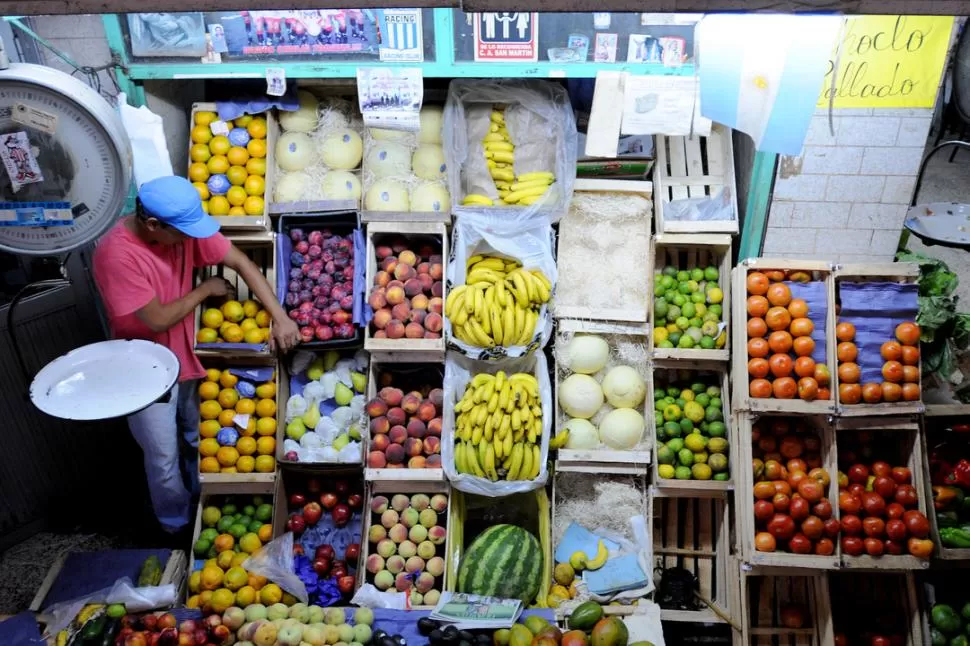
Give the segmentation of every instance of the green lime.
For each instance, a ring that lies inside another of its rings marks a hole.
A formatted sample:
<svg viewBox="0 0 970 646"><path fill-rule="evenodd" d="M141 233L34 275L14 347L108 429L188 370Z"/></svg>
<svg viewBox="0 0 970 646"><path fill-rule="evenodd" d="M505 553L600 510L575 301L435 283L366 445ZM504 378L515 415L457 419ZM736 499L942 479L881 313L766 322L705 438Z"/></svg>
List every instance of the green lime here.
<svg viewBox="0 0 970 646"><path fill-rule="evenodd" d="M718 481L728 481L730 478L730 474L727 472L721 472L714 475L713 480Z"/></svg>
<svg viewBox="0 0 970 646"><path fill-rule="evenodd" d="M666 393L668 397L674 397L674 398L678 397L681 391L680 387L674 386L668 386L666 389Z"/></svg>
<svg viewBox="0 0 970 646"><path fill-rule="evenodd" d="M694 479L701 480L709 480L712 476L712 469L709 465L702 463L695 463L691 469L691 473Z"/></svg>
<svg viewBox="0 0 970 646"><path fill-rule="evenodd" d="M683 439L678 437L672 439L667 442L666 447L675 453L679 453L680 450L684 448L684 443Z"/></svg>
<svg viewBox="0 0 970 646"><path fill-rule="evenodd" d="M685 334L679 339L678 344L678 348L688 349L693 348L695 344L693 338L689 334Z"/></svg>
<svg viewBox="0 0 970 646"><path fill-rule="evenodd" d="M713 454L709 456L708 464L715 473L723 472L727 470L728 466L728 458L722 454Z"/></svg>
<svg viewBox="0 0 970 646"><path fill-rule="evenodd" d="M700 329L703 325L703 321L701 317L697 316L689 319L688 323L690 328L696 328Z"/></svg>
<svg viewBox="0 0 970 646"><path fill-rule="evenodd" d="M717 267L712 266L708 266L703 271L705 279L709 281L715 281L719 279L719 272Z"/></svg>
<svg viewBox="0 0 970 646"><path fill-rule="evenodd" d="M683 435L686 435L690 433L694 430L694 423L690 419L684 418L680 420L679 425L680 430ZM688 403L693 403L692 401Z"/></svg>
<svg viewBox="0 0 970 646"><path fill-rule="evenodd" d="M690 273L687 271L681 270L676 273L676 279L678 283L682 283L690 280Z"/></svg>
<svg viewBox="0 0 970 646"><path fill-rule="evenodd" d="M695 401L688 401L684 409L684 414L686 418L692 422L697 423L701 422L705 416L705 408Z"/></svg>
<svg viewBox="0 0 970 646"><path fill-rule="evenodd" d="M706 393L713 398L721 396L721 387L714 385L706 387Z"/></svg>
<svg viewBox="0 0 970 646"><path fill-rule="evenodd" d="M695 382L691 384L691 389L694 393L699 394L705 392L706 386L703 382Z"/></svg>
<svg viewBox="0 0 970 646"><path fill-rule="evenodd" d="M681 425L674 421L665 422L663 427L665 433L668 437L673 438L680 437L682 433Z"/></svg>
<svg viewBox="0 0 970 646"><path fill-rule="evenodd" d="M657 347L666 348L673 348L675 347L673 343L672 343L669 339L669 338L664 340L657 344Z"/></svg>
<svg viewBox="0 0 970 646"><path fill-rule="evenodd" d="M708 443L707 448L711 453L722 454L726 453L728 449L728 441L722 437L716 437L710 439Z"/></svg>
<svg viewBox="0 0 970 646"><path fill-rule="evenodd" d="M658 476L663 479L671 479L675 477L675 469L673 465L667 464L660 464L658 467Z"/></svg>
<svg viewBox="0 0 970 646"><path fill-rule="evenodd" d="M128 613L124 604L110 604L106 609L106 615L110 618L119 619Z"/></svg>
<svg viewBox="0 0 970 646"><path fill-rule="evenodd" d="M675 266L668 265L663 268L662 273L664 277L664 280L670 279L672 281L677 274L677 270Z"/></svg>
<svg viewBox="0 0 970 646"><path fill-rule="evenodd" d="M685 296L689 294L693 291L696 291L691 289L691 284L688 280L688 282L680 282L678 285L678 291L681 295Z"/></svg>
<svg viewBox="0 0 970 646"><path fill-rule="evenodd" d="M265 522L269 521L272 517L272 513L273 509L271 504L264 504L259 505L256 509L255 514L255 518L260 521Z"/></svg>
<svg viewBox="0 0 970 646"><path fill-rule="evenodd" d="M676 305L670 305L667 309L664 319L669 323L673 322L680 317L681 313L680 307Z"/></svg>
<svg viewBox="0 0 970 646"><path fill-rule="evenodd" d="M692 303L696 305L700 305L705 303L707 297L702 293L696 292L691 294L690 298ZM703 314L703 311L698 313Z"/></svg>
<svg viewBox="0 0 970 646"><path fill-rule="evenodd" d="M687 466L681 466L677 466L675 470L675 478L681 480L691 480L691 468Z"/></svg>
<svg viewBox="0 0 970 646"><path fill-rule="evenodd" d="M707 444L706 438L700 433L689 433L684 439L684 445L686 449L694 453L696 453L704 451ZM692 456L691 463L694 461Z"/></svg>
<svg viewBox="0 0 970 646"><path fill-rule="evenodd" d="M218 530L215 528L207 528L200 533L200 538L204 539L210 542L214 541L219 534Z"/></svg>
<svg viewBox="0 0 970 646"><path fill-rule="evenodd" d="M694 456L693 452L689 449L685 447L678 451L677 455L679 463L683 466L691 466L694 462Z"/></svg>
<svg viewBox="0 0 970 646"><path fill-rule="evenodd" d="M700 281L705 279L705 271L700 268L695 268L691 270L691 280Z"/></svg>
<svg viewBox="0 0 970 646"><path fill-rule="evenodd" d="M701 348L706 349L714 349L715 344L714 339L710 336L702 336L700 343Z"/></svg>
<svg viewBox="0 0 970 646"><path fill-rule="evenodd" d="M678 397L675 402L677 406L678 406L682 409L686 404L686 400L681 397Z"/></svg>
<svg viewBox="0 0 970 646"><path fill-rule="evenodd" d="M683 316L689 319L694 318L696 310L694 303L688 302L682 306L681 311Z"/></svg>
<svg viewBox="0 0 970 646"><path fill-rule="evenodd" d="M700 393L695 396L695 401L700 405L705 408L709 405L710 401L710 397L705 393Z"/></svg>
<svg viewBox="0 0 970 646"><path fill-rule="evenodd" d="M687 303L687 299L681 289L679 293L675 294L673 301L674 305L681 307Z"/></svg>
<svg viewBox="0 0 970 646"><path fill-rule="evenodd" d="M707 308L709 312L713 313L719 317L723 314L722 304L712 304Z"/></svg>
<svg viewBox="0 0 970 646"><path fill-rule="evenodd" d="M712 399L712 404L707 407L705 417L706 421L710 422L719 421L723 421L723 415L720 406L715 406Z"/></svg>
<svg viewBox="0 0 970 646"><path fill-rule="evenodd" d="M699 290L699 286L698 282L694 280L690 280L687 284L688 285L688 289L690 293L694 293L698 291Z"/></svg>
<svg viewBox="0 0 970 646"><path fill-rule="evenodd" d="M663 293L663 299L669 303L673 303L675 297L679 295L677 291L672 289L669 289Z"/></svg>
<svg viewBox="0 0 970 646"><path fill-rule="evenodd" d="M228 533L237 539L241 538L245 534L246 534L248 529L247 526L241 523L236 523L229 528Z"/></svg>
<svg viewBox="0 0 970 646"><path fill-rule="evenodd" d="M710 455L705 451L704 451L694 453L694 461L693 459L694 464L699 464L703 463L706 464Z"/></svg>
<svg viewBox="0 0 970 646"><path fill-rule="evenodd" d="M708 423L708 434L713 438L723 438L726 434L726 427L724 423L720 421L717 421Z"/></svg>
<svg viewBox="0 0 970 646"><path fill-rule="evenodd" d="M257 508L262 505L266 502L263 496L259 495L252 496L252 504Z"/></svg>
<svg viewBox="0 0 970 646"><path fill-rule="evenodd" d="M201 538L199 538L195 543L193 547L193 551L196 557L203 559L212 546L211 542Z"/></svg>
<svg viewBox="0 0 970 646"><path fill-rule="evenodd" d="M217 528L220 533L226 533L233 524L234 520L232 516L224 515L217 524Z"/></svg>
<svg viewBox="0 0 970 646"><path fill-rule="evenodd" d="M252 504L243 506L242 513L246 516L252 517L255 515L256 509Z"/></svg>
<svg viewBox="0 0 970 646"><path fill-rule="evenodd" d="M668 310L668 305L666 301L662 299L656 299L654 304L655 308L655 317L658 319L665 318Z"/></svg>
<svg viewBox="0 0 970 646"><path fill-rule="evenodd" d="M222 514L218 507L212 506L206 506L202 513L202 523L208 527L216 526L222 515Z"/></svg>
<svg viewBox="0 0 970 646"><path fill-rule="evenodd" d="M248 533L257 533L264 523L259 520L253 520L248 527Z"/></svg>
<svg viewBox="0 0 970 646"><path fill-rule="evenodd" d="M246 515L241 515L237 517L235 524L240 524L248 527L248 526L253 520L252 516Z"/></svg>
<svg viewBox="0 0 970 646"><path fill-rule="evenodd" d="M226 503L222 508L222 515L231 515L236 513L237 509L236 505L231 503Z"/></svg>
<svg viewBox="0 0 970 646"><path fill-rule="evenodd" d="M657 460L659 464L668 464L672 465L675 461L675 456L673 451L669 447L665 446L659 446L657 453Z"/></svg>
<svg viewBox="0 0 970 646"><path fill-rule="evenodd" d="M217 554L214 545L210 547L205 556L206 559L216 558Z"/></svg>
<svg viewBox="0 0 970 646"><path fill-rule="evenodd" d="M672 404L665 407L663 413L664 419L668 421L676 421L680 420L682 413L681 408L675 404Z"/></svg>

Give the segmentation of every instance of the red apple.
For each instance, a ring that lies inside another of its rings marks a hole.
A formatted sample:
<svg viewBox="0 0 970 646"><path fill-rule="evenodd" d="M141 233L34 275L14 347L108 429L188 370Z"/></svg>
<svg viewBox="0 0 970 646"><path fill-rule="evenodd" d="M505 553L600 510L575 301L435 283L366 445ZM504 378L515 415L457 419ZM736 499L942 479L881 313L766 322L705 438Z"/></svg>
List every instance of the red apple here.
<svg viewBox="0 0 970 646"><path fill-rule="evenodd" d="M331 570L331 563L329 560L318 558L313 563L313 568L319 577L323 578L327 578Z"/></svg>
<svg viewBox="0 0 970 646"><path fill-rule="evenodd" d="M337 582L339 590L345 595L349 595L353 592L355 584L355 577L347 575L339 577Z"/></svg>
<svg viewBox="0 0 970 646"><path fill-rule="evenodd" d="M339 500L336 494L331 492L327 492L320 495L320 504L327 510L331 510L338 504Z"/></svg>
<svg viewBox="0 0 970 646"><path fill-rule="evenodd" d="M338 496L343 497L347 496L349 494L350 488L349 484L345 479L336 481L334 489Z"/></svg>
<svg viewBox="0 0 970 646"><path fill-rule="evenodd" d="M322 516L322 508L317 502L309 502L303 508L303 516L308 526L315 526Z"/></svg>
<svg viewBox="0 0 970 646"><path fill-rule="evenodd" d="M297 513L293 513L290 517L287 523L287 529L295 534L300 534L305 530L306 524L304 517Z"/></svg>
<svg viewBox="0 0 970 646"><path fill-rule="evenodd" d="M335 551L333 547L329 544L324 544L317 547L315 553L315 558L318 559L323 558L332 561L335 557Z"/></svg>
<svg viewBox="0 0 970 646"><path fill-rule="evenodd" d="M356 543L353 543L348 545L345 551L345 560L350 563L355 563L358 561L360 554L360 545Z"/></svg>
<svg viewBox="0 0 970 646"><path fill-rule="evenodd" d="M358 494L350 494L347 499L347 503L349 507L353 510L360 509L362 505L362 496Z"/></svg>
<svg viewBox="0 0 970 646"><path fill-rule="evenodd" d="M344 504L338 504L331 512L334 523L337 527L343 527L348 523L352 515L350 508Z"/></svg>

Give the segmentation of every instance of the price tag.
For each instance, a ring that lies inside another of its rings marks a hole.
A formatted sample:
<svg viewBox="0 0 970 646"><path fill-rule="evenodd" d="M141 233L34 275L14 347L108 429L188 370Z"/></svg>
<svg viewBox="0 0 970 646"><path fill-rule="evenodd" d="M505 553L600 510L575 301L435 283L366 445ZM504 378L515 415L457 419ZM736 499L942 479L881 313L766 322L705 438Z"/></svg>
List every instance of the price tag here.
<svg viewBox="0 0 970 646"><path fill-rule="evenodd" d="M283 96L286 90L286 84L285 69L277 67L267 67L265 73L267 84L267 88L266 93L271 96Z"/></svg>
<svg viewBox="0 0 970 646"><path fill-rule="evenodd" d="M19 103L14 106L14 108L11 113L11 119L15 122L41 131L52 135L56 130L58 119L58 115Z"/></svg>
<svg viewBox="0 0 970 646"><path fill-rule="evenodd" d="M213 135L219 136L220 135L224 136L228 136L229 132L228 126L225 122L220 120L210 123L210 129Z"/></svg>

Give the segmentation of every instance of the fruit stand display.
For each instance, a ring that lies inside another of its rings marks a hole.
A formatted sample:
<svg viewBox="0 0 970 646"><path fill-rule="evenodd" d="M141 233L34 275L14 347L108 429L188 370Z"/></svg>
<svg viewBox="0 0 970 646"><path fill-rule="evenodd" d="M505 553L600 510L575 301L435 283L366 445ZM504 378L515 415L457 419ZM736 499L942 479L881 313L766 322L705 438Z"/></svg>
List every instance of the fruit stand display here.
<svg viewBox="0 0 970 646"><path fill-rule="evenodd" d="M831 612L829 600L828 581L823 574L791 575L786 574L754 575L742 571L740 575L741 595L741 615L744 643L754 646L772 646L776 644L795 644L801 646L820 646L831 642Z"/></svg>
<svg viewBox="0 0 970 646"><path fill-rule="evenodd" d="M925 422L922 451L926 457L926 471L924 475L930 486L934 511L929 515L933 537L937 549L935 557L947 560L960 560L970 558L970 500L966 497L970 487L970 447L967 443L966 431L970 430L967 425L941 418L928 417Z"/></svg>
<svg viewBox="0 0 970 646"><path fill-rule="evenodd" d="M917 583L912 573L875 572L862 576L855 572L828 573L828 591L830 596L831 626L826 632L834 636L834 643L869 644L877 646L912 646L936 644L938 642L924 640L919 607ZM949 641L954 646L962 642Z"/></svg>

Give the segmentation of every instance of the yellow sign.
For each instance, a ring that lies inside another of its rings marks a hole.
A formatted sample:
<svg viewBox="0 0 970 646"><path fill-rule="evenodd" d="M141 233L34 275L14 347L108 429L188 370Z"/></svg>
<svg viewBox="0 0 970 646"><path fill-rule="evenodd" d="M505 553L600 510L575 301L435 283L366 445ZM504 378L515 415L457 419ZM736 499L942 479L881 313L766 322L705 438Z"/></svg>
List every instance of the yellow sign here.
<svg viewBox="0 0 970 646"><path fill-rule="evenodd" d="M849 17L844 31L838 72L835 79L834 108L928 108L934 106L952 30L953 18L934 16L870 16ZM825 76L818 107L827 107L832 93L832 74L836 56L834 51Z"/></svg>

